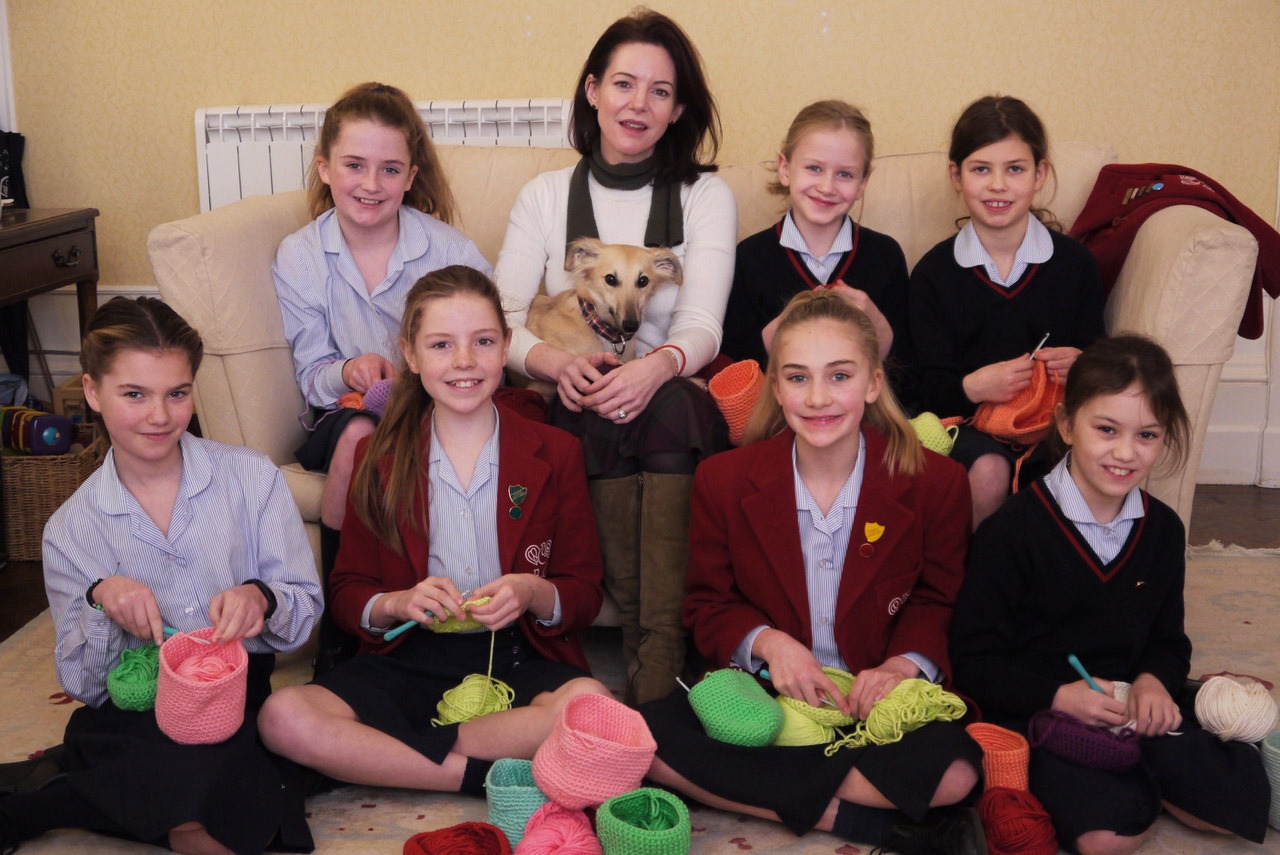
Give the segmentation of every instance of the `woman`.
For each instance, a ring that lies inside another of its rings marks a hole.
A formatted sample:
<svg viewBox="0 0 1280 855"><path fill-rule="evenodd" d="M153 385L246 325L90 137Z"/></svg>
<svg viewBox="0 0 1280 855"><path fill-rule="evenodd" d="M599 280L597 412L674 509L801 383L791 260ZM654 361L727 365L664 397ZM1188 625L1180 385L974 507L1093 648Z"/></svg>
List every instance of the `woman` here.
<svg viewBox="0 0 1280 855"><path fill-rule="evenodd" d="M642 9L613 23L597 41L583 68L576 88L572 140L583 158L577 166L538 176L523 189L512 212L496 272L514 334L507 366L528 376L558 384L550 420L582 438L593 503L604 549L606 587L620 607L628 669L627 701L642 702L666 695L684 665L684 640L679 615L684 590L691 477L699 460L727 446L727 429L705 390L689 379L718 353L724 312L731 284L736 237L736 206L730 189L714 174L720 121L696 50L680 27L664 15ZM596 237L607 243L670 247L684 264L684 285L653 295L642 323L617 356L602 340L601 352L580 358L542 342L525 327L528 306L542 284L551 296L571 287L564 266L566 244L579 237Z"/></svg>

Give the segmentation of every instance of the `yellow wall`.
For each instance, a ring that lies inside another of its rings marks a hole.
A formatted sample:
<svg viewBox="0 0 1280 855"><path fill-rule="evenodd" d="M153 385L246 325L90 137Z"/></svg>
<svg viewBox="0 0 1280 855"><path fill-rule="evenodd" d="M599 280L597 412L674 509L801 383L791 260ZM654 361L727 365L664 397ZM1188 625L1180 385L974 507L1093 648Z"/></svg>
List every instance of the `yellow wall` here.
<svg viewBox="0 0 1280 855"><path fill-rule="evenodd" d="M1270 0L1042 0L953 2L861 0L658 0L654 6L679 20L703 51L727 130L722 162L769 158L796 109L815 97L840 96L864 105L873 121L881 154L944 148L950 124L967 101L990 90L1017 94L1037 108L1054 138L1112 143L1123 161L1171 161L1193 166L1218 179L1270 222L1275 216L1280 130L1280 4ZM567 96L590 44L607 23L630 8L629 0L426 0L8 0L18 129L27 136L26 178L33 202L42 207L97 206L104 285L150 283L144 240L152 225L198 212L192 114L199 106L330 101L351 83L373 78L400 85L416 98Z"/></svg>

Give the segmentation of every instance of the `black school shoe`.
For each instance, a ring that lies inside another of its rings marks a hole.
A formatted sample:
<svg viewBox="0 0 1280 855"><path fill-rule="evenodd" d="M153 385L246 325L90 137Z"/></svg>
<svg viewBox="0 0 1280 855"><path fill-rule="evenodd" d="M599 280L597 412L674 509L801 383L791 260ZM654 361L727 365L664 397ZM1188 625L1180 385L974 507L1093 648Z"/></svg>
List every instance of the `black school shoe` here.
<svg viewBox="0 0 1280 855"><path fill-rule="evenodd" d="M23 761L4 764L0 764L0 795L27 792L34 792L64 774L65 747L61 744L45 750L39 756Z"/></svg>
<svg viewBox="0 0 1280 855"><path fill-rule="evenodd" d="M988 849L984 832L976 810L969 807L948 806L931 809L923 822L903 821L895 825L888 839L871 853L896 853L900 855L987 855Z"/></svg>

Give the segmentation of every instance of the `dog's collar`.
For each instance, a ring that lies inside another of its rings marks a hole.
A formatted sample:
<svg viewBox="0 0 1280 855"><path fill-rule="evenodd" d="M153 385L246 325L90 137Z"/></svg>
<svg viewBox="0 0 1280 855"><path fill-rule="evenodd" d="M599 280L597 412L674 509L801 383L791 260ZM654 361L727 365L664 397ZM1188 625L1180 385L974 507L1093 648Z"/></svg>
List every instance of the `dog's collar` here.
<svg viewBox="0 0 1280 855"><path fill-rule="evenodd" d="M593 331L611 343L615 354L620 356L634 333L627 333L606 322L599 317L593 304L578 295L578 302L584 319Z"/></svg>

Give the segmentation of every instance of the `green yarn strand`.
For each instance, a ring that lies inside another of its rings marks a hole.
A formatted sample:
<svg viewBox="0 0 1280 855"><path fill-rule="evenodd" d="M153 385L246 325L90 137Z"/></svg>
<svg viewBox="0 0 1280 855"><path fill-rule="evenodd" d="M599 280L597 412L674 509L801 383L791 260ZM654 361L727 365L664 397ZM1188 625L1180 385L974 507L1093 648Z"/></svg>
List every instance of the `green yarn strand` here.
<svg viewBox="0 0 1280 855"><path fill-rule="evenodd" d="M857 722L852 732L829 745L824 752L831 757L840 749L847 747L858 748L869 744L884 745L899 741L906 734L932 721L952 721L960 719L968 709L957 695L946 691L940 686L922 679L909 679L903 681L873 707L866 720Z"/></svg>

